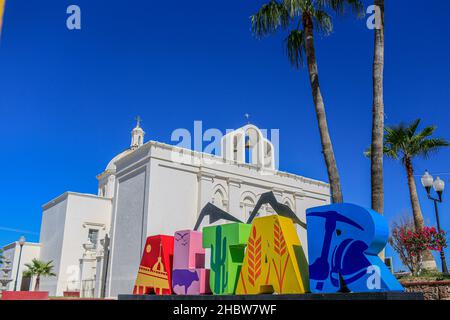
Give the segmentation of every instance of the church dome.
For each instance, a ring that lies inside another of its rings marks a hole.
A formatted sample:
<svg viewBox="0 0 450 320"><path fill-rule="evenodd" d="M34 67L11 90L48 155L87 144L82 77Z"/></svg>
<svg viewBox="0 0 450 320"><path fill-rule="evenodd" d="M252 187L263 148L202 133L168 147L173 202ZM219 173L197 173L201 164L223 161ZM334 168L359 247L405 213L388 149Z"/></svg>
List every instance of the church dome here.
<svg viewBox="0 0 450 320"><path fill-rule="evenodd" d="M115 156L108 164L105 170L105 172L115 172L116 170L115 162L116 162L143 145L145 132L144 131L140 126L141 118L138 116L136 119L137 122L135 127L131 132L131 141L130 148L127 149Z"/></svg>
<svg viewBox="0 0 450 320"><path fill-rule="evenodd" d="M126 149L126 150L120 153L113 158L108 164L105 170L106 171L113 171L113 173L116 169L115 162L121 159L127 155L134 150L129 149Z"/></svg>

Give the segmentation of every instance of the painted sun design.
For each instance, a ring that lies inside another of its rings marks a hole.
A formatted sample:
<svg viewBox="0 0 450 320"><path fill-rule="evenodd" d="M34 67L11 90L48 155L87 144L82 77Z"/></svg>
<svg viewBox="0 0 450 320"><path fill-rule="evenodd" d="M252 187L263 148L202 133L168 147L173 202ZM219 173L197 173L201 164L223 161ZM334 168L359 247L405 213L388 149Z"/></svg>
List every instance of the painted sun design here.
<svg viewBox="0 0 450 320"><path fill-rule="evenodd" d="M146 247L146 252L149 253L151 252L151 246L149 243Z"/></svg>

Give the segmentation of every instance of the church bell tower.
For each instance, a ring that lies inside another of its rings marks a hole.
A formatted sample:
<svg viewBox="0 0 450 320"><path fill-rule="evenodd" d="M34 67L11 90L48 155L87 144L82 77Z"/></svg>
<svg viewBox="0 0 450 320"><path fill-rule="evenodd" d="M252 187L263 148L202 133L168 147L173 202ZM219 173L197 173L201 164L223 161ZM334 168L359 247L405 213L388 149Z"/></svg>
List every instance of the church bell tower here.
<svg viewBox="0 0 450 320"><path fill-rule="evenodd" d="M141 118L138 116L136 119L136 127L132 130L131 135L131 143L130 148L133 150L138 148L143 145L144 141L144 137L145 133L141 127L140 126Z"/></svg>

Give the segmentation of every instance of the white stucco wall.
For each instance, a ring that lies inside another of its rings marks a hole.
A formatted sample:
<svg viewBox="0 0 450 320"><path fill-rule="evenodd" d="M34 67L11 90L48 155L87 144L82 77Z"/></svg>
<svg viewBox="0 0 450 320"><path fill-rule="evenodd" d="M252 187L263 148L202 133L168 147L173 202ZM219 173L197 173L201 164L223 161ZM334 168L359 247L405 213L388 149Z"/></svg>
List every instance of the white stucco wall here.
<svg viewBox="0 0 450 320"><path fill-rule="evenodd" d="M112 240L108 271L108 278L113 288L112 295L116 296L119 292L132 292L132 283L137 273L139 265L142 248L146 233L145 232L144 212L146 183L147 177L147 167L143 166L131 174L122 176L117 178L116 194L114 204L113 221L111 233Z"/></svg>
<svg viewBox="0 0 450 320"><path fill-rule="evenodd" d="M57 284L60 271L62 248L64 236L67 206L67 192L59 197L51 201L43 207L43 211L40 234L41 251L40 260L47 261L53 261L54 270L57 275L57 277L42 279L40 285L43 291L49 291L51 295L56 295Z"/></svg>
<svg viewBox="0 0 450 320"><path fill-rule="evenodd" d="M99 234L98 239L102 239L109 230L111 214L111 207L112 203L111 199L102 198L94 195L67 192L43 206L43 215L41 228L40 241L42 247L40 259L44 261L48 261L53 260L57 277L51 278L46 278L41 280L41 286L43 290L49 291L51 295L61 296L64 291L80 290L80 260L84 254L83 244L88 243L88 229L99 229Z"/></svg>

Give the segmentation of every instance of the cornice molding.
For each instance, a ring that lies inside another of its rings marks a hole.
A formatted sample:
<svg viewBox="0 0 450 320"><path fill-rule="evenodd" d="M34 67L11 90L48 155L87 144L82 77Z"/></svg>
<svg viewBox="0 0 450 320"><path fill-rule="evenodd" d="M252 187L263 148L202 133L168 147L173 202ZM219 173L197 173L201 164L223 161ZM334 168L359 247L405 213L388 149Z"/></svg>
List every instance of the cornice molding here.
<svg viewBox="0 0 450 320"><path fill-rule="evenodd" d="M243 182L243 180L234 178L228 178L226 179L228 184L230 185L228 186L234 186L240 188Z"/></svg>
<svg viewBox="0 0 450 320"><path fill-rule="evenodd" d="M98 227L102 229L103 230L104 230L106 229L106 225L101 223L85 222L82 224L83 228L92 227Z"/></svg>
<svg viewBox="0 0 450 320"><path fill-rule="evenodd" d="M208 181L213 182L216 177L216 175L214 174L202 171L200 171L196 174L200 182L202 180L204 181Z"/></svg>

